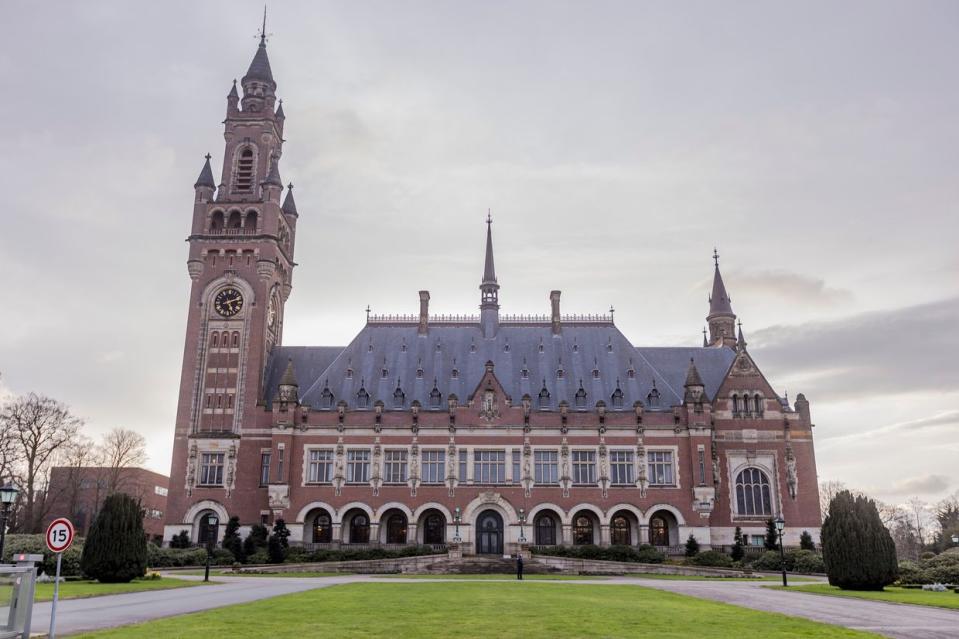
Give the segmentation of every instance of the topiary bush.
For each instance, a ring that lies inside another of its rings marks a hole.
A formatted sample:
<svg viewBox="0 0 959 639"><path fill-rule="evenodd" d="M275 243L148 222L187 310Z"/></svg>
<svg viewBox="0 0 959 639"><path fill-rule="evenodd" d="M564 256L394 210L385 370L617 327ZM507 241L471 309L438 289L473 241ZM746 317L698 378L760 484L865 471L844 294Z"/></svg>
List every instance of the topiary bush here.
<svg viewBox="0 0 959 639"><path fill-rule="evenodd" d="M81 569L85 575L102 583L126 583L145 574L147 561L147 543L142 520L143 514L138 501L123 493L117 493L107 497L86 539L81 558Z"/></svg>
<svg viewBox="0 0 959 639"><path fill-rule="evenodd" d="M764 542L764 547L768 550L777 550L779 547L779 535L774 520L771 518L766 521L766 532Z"/></svg>
<svg viewBox="0 0 959 639"><path fill-rule="evenodd" d="M742 535L741 527L737 526L735 529L734 538L734 543L731 550L731 556L732 560L737 562L742 561L745 555L743 533Z"/></svg>
<svg viewBox="0 0 959 639"><path fill-rule="evenodd" d="M689 557L683 562L688 565L715 567L733 567L733 561L731 557L719 551L713 550L707 550L699 553L693 557Z"/></svg>
<svg viewBox="0 0 959 639"><path fill-rule="evenodd" d="M240 525L238 516L231 516L227 523L221 545L225 549L232 553L235 561L242 563L246 561L246 554L244 551L244 546L239 534Z"/></svg>
<svg viewBox="0 0 959 639"><path fill-rule="evenodd" d="M185 531L181 531L172 537L170 541L170 548L181 549L191 548L191 542L189 532Z"/></svg>
<svg viewBox="0 0 959 639"><path fill-rule="evenodd" d="M896 558L895 545L889 532L883 524L873 501L861 496L855 497L848 491L841 491L832 500L821 530L821 543L826 572L831 585L850 590L881 590L896 580L898 575L898 563Z"/></svg>

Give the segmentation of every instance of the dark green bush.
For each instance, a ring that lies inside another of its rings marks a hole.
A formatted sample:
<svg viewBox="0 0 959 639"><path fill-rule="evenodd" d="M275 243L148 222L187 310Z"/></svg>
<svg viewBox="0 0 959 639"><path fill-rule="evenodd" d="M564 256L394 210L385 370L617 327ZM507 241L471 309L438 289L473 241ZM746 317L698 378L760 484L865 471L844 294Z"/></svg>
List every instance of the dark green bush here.
<svg viewBox="0 0 959 639"><path fill-rule="evenodd" d="M737 562L742 561L745 554L743 535L740 527L738 525L735 529L734 538L734 543L731 550L731 558Z"/></svg>
<svg viewBox="0 0 959 639"><path fill-rule="evenodd" d="M782 567L782 560L779 551L767 550L761 555L750 563L751 568L755 570L766 571L779 571Z"/></svg>
<svg viewBox="0 0 959 639"><path fill-rule="evenodd" d="M685 543L685 549L684 553L687 558L693 557L697 555L700 550L700 546L698 541L692 533L691 533Z"/></svg>
<svg viewBox="0 0 959 639"><path fill-rule="evenodd" d="M85 575L102 583L126 583L145 574L147 559L147 543L142 520L143 514L138 501L123 493L117 493L107 497L87 537L81 557L81 569Z"/></svg>
<svg viewBox="0 0 959 639"><path fill-rule="evenodd" d="M850 590L880 590L895 581L898 575L898 566L894 543L889 532L883 524L873 501L862 496L855 497L848 491L841 491L832 500L821 530L821 542L826 571L831 585Z"/></svg>
<svg viewBox="0 0 959 639"><path fill-rule="evenodd" d="M932 581L920 565L912 561L901 561L899 564L899 583L904 585L909 584L925 584L932 583Z"/></svg>
<svg viewBox="0 0 959 639"><path fill-rule="evenodd" d="M238 516L232 516L228 521L224 532L224 536L221 544L223 548L230 551L236 562L245 562L246 558L243 543L240 537L239 532L240 525Z"/></svg>
<svg viewBox="0 0 959 639"><path fill-rule="evenodd" d="M954 584L959 584L959 554L944 552L930 559L922 561L920 565L923 571L929 579L931 583Z"/></svg>
<svg viewBox="0 0 959 639"><path fill-rule="evenodd" d="M56 571L56 554L47 549L43 534L12 534L6 536L3 557L3 562L10 562L13 556L19 554L43 554L43 562L38 566L40 573L54 576ZM81 576L80 561L84 544L84 538L76 537L72 546L63 555L61 566L61 577Z"/></svg>
<svg viewBox="0 0 959 639"><path fill-rule="evenodd" d="M191 548L191 542L189 532L185 531L181 531L172 537L170 541L170 548L181 549Z"/></svg>
<svg viewBox="0 0 959 639"><path fill-rule="evenodd" d="M713 550L708 550L687 558L684 562L684 564L709 567L732 567L733 561L731 557L719 551Z"/></svg>
<svg viewBox="0 0 959 639"><path fill-rule="evenodd" d="M766 521L766 533L764 541L764 547L768 550L777 550L779 547L779 535L774 520L771 518Z"/></svg>
<svg viewBox="0 0 959 639"><path fill-rule="evenodd" d="M801 549L791 549L786 552L787 570L803 573L825 573L825 566L822 557L814 551Z"/></svg>
<svg viewBox="0 0 959 639"><path fill-rule="evenodd" d="M535 548L534 554L584 559L631 562L632 563L662 563L667 559L665 555L649 545L644 544L636 548L629 546L611 546L607 548L603 548L593 545L567 546L539 546Z"/></svg>
<svg viewBox="0 0 959 639"><path fill-rule="evenodd" d="M206 558L206 550L199 549L162 548L152 544L147 544L147 565L151 568L165 568L191 566L200 566L205 564Z"/></svg>
<svg viewBox="0 0 959 639"><path fill-rule="evenodd" d="M802 550L815 551L815 544L810 533L804 530L801 534L800 539L800 547Z"/></svg>

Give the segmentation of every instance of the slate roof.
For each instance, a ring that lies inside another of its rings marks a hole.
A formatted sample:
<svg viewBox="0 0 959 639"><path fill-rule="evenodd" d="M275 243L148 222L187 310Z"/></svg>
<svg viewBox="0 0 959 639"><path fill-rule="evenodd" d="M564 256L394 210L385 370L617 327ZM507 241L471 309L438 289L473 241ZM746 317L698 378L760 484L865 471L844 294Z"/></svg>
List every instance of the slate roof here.
<svg viewBox="0 0 959 639"><path fill-rule="evenodd" d="M249 79L269 82L274 83L272 72L266 50L265 42L262 39L253 58L246 74L243 79L244 82Z"/></svg>
<svg viewBox="0 0 959 639"><path fill-rule="evenodd" d="M564 324L560 336L553 335L549 324L500 325L495 339L484 339L480 324L430 325L428 336L418 336L416 324L370 324L366 325L347 347L279 347L274 349L266 376L266 400L272 400L288 360L292 359L302 402L317 408L326 408L322 392L328 387L335 403L345 399L351 409L357 408L357 395L362 385L370 396L369 407L380 399L388 410L394 408L394 393L399 386L405 396L403 408L408 409L413 399L429 410L434 380L441 395L441 407L445 407L449 394L455 393L461 404L466 402L485 371L485 363L492 360L496 377L517 404L525 394L531 397L535 409L544 383L550 395L548 407L555 411L564 399L576 411L575 396L581 385L586 394L585 409L592 410L601 399L610 411L615 409L610 398L618 387L623 393L622 410L630 410L637 399L652 410L647 398L654 385L660 394L659 409L666 410L682 401L690 357L694 359L708 395L715 395L736 354L731 348L671 347L634 347L612 323L588 324Z"/></svg>
<svg viewBox="0 0 959 639"><path fill-rule="evenodd" d="M211 157L208 153L205 157L205 161L194 187L198 187L203 186L216 189L216 185L214 181L212 170L210 162Z"/></svg>

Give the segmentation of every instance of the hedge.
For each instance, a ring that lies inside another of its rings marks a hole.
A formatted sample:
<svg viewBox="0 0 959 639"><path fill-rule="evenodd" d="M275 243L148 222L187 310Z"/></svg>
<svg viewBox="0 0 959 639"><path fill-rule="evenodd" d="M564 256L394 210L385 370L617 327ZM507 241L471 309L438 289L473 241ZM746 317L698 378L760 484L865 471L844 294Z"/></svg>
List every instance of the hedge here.
<svg viewBox="0 0 959 639"><path fill-rule="evenodd" d="M786 571L804 573L825 573L825 566L821 556L813 551L798 549L790 549L785 552ZM780 571L782 567L782 562L779 551L766 551L749 565L755 570L770 571Z"/></svg>
<svg viewBox="0 0 959 639"><path fill-rule="evenodd" d="M918 562L906 561L899 562L899 582L903 584L926 584L937 583L959 585L959 554L948 551L927 559L923 559Z"/></svg>
<svg viewBox="0 0 959 639"><path fill-rule="evenodd" d="M3 562L11 562L14 555L19 554L42 554L44 558L39 568L41 573L53 576L56 570L56 554L49 551L46 547L44 534L8 534L5 539ZM61 566L61 576L81 576L80 563L84 542L83 538L76 537L72 546L63 555Z"/></svg>
<svg viewBox="0 0 959 639"><path fill-rule="evenodd" d="M730 568L734 565L731 557L719 551L712 550L701 552L694 556L688 557L684 560L684 564L697 566L712 567Z"/></svg>
<svg viewBox="0 0 959 639"><path fill-rule="evenodd" d="M608 547L601 547L593 545L559 546L538 546L534 548L534 554L582 559L614 561L637 563L663 563L667 557L652 546L644 544L638 547L615 545Z"/></svg>

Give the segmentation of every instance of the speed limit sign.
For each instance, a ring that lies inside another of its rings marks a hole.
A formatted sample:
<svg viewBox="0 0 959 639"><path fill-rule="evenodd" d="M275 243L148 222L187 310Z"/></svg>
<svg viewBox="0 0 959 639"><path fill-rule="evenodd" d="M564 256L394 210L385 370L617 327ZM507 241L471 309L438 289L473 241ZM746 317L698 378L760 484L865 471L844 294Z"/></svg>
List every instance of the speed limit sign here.
<svg viewBox="0 0 959 639"><path fill-rule="evenodd" d="M46 544L50 551L56 553L60 553L66 550L72 545L75 534L75 529L71 522L65 518L59 518L52 521L46 532Z"/></svg>

